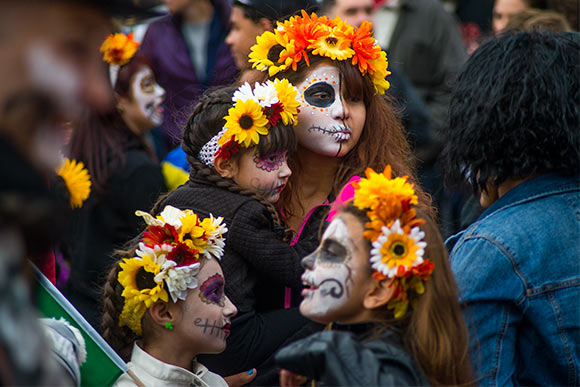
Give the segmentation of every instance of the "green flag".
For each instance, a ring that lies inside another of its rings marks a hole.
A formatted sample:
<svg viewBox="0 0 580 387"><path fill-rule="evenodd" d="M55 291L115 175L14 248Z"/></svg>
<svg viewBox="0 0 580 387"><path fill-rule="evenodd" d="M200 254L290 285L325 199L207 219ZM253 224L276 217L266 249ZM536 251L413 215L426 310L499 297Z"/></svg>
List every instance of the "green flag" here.
<svg viewBox="0 0 580 387"><path fill-rule="evenodd" d="M63 318L69 323L78 329L84 337L87 355L86 361L81 367L81 386L111 386L123 372L127 372L128 368L126 364L106 342L99 334L60 292L36 267L36 279L38 284L37 305L40 312L44 317Z"/></svg>

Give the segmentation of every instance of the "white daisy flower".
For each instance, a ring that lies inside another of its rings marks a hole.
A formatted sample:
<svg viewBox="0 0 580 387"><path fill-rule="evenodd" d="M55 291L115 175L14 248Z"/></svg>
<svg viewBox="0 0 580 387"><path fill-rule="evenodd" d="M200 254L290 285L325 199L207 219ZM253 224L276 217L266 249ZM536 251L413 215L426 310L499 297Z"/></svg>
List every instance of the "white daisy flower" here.
<svg viewBox="0 0 580 387"><path fill-rule="evenodd" d="M235 104L239 99L239 101L244 102L248 100L253 100L258 103L258 101L255 97L251 87L249 83L247 82L246 82L235 91L232 99Z"/></svg>
<svg viewBox="0 0 580 387"><path fill-rule="evenodd" d="M225 239L222 235L228 231L228 230L226 225L222 223L223 217L214 218L212 214L210 214L210 223L213 229L208 235L208 241L204 253L205 259L210 259L214 257L221 260L224 251L225 243Z"/></svg>
<svg viewBox="0 0 580 387"><path fill-rule="evenodd" d="M186 300L188 289L195 289L198 284L196 276L198 274L200 267L200 263L198 262L187 266L173 267L168 269L164 278L168 290L173 301L176 302L179 300Z"/></svg>
<svg viewBox="0 0 580 387"><path fill-rule="evenodd" d="M254 95L258 103L263 107L269 107L279 102L276 89L274 84L272 81L268 81L264 84L256 83L254 89Z"/></svg>

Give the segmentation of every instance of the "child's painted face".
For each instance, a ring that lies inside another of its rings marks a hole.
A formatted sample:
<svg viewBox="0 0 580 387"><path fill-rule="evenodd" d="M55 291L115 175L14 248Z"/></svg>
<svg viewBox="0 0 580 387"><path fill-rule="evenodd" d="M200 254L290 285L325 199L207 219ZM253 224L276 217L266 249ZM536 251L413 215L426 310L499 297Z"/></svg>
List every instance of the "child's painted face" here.
<svg viewBox="0 0 580 387"><path fill-rule="evenodd" d="M156 83L152 70L146 66L135 73L132 80L131 89L132 100L131 100L123 106L123 115L126 120L132 121L133 125L141 132L149 130L159 125L163 122L163 109L162 104L165 97L165 91L160 85Z"/></svg>
<svg viewBox="0 0 580 387"><path fill-rule="evenodd" d="M226 339L230 331L230 320L238 312L224 292L224 279L222 269L215 259L205 261L197 276L198 284L197 288L190 290L186 299L183 304L181 319L175 321L175 330L182 333L186 341L196 348L197 353L220 353L226 348Z"/></svg>
<svg viewBox="0 0 580 387"><path fill-rule="evenodd" d="M368 246L362 236L363 230L363 224L352 214L340 214L330 224L324 234L318 249L301 261L306 270L301 279L306 287L302 292L304 298L300 306L300 313L310 319L325 324L334 321L355 322L364 310L363 305L364 291L371 275Z"/></svg>
<svg viewBox="0 0 580 387"><path fill-rule="evenodd" d="M366 118L366 108L362 100L348 100L343 97L342 78L337 67L323 63L311 71L304 81L297 85L300 94L297 98L301 104L298 116L298 123L295 129L299 144L303 147L315 153L332 157L343 157L357 144L363 129Z"/></svg>
<svg viewBox="0 0 580 387"><path fill-rule="evenodd" d="M269 203L275 203L279 200L280 194L292 173L287 164L287 151L269 154L261 158L257 153L257 147L254 148L241 153L237 165L237 173L233 179L239 185L244 188L258 193L264 197Z"/></svg>

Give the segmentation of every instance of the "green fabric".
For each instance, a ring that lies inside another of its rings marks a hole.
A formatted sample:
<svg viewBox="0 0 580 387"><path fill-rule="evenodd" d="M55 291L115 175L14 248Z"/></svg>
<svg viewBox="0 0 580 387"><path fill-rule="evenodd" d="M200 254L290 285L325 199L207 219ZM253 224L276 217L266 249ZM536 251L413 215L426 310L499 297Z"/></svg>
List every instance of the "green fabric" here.
<svg viewBox="0 0 580 387"><path fill-rule="evenodd" d="M36 270L37 290L37 306L40 312L44 317L63 318L72 325L79 329L83 336L85 341L87 356L86 361L81 367L81 386L109 386L113 384L120 375L128 370L127 366L124 362L105 341L98 333L60 292L40 271Z"/></svg>

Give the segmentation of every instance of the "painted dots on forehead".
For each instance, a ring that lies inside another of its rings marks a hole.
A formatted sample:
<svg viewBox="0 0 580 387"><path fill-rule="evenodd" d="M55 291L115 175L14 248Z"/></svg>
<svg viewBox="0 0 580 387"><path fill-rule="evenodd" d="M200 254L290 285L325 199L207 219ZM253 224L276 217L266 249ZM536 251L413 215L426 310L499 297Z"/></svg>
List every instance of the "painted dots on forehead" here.
<svg viewBox="0 0 580 387"><path fill-rule="evenodd" d="M312 115L316 112L328 113L329 107L333 104L340 93L340 77L337 69L332 67L324 66L323 68L315 69L302 83L300 89L300 101L302 106L310 108Z"/></svg>

